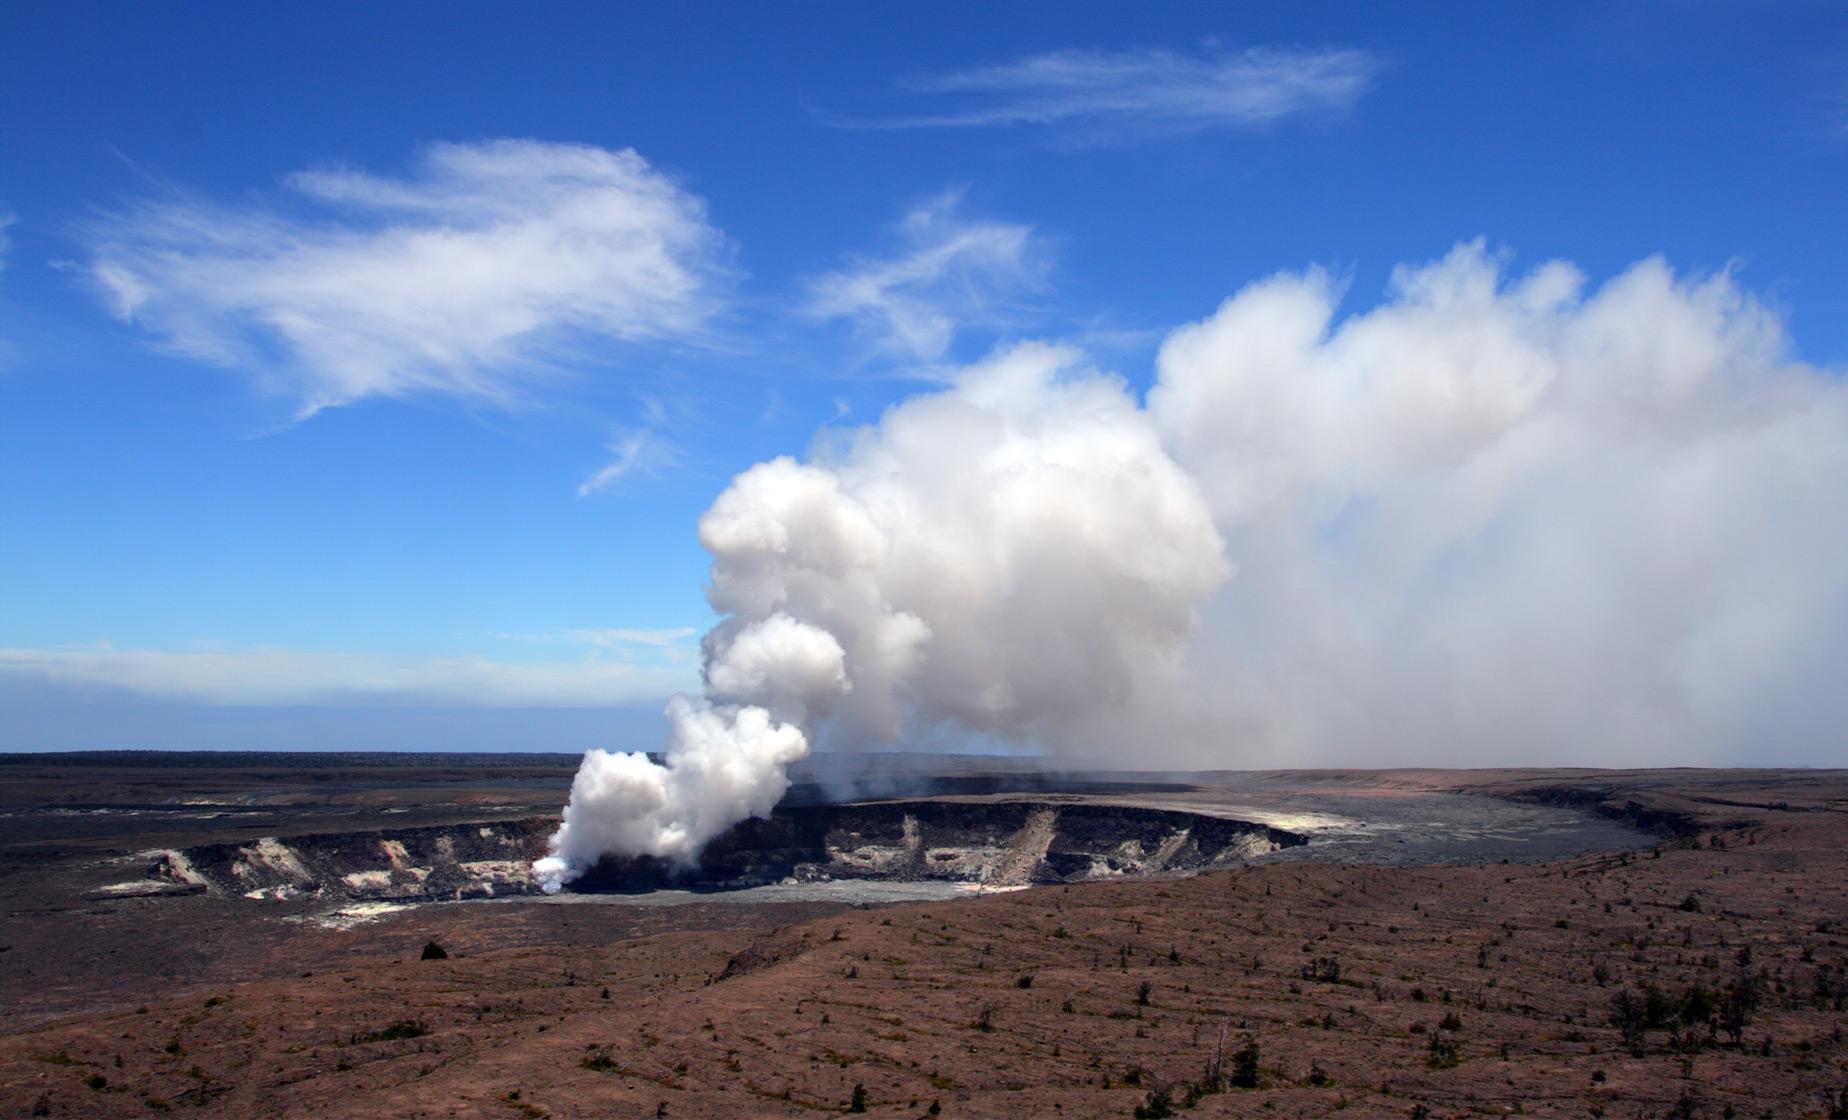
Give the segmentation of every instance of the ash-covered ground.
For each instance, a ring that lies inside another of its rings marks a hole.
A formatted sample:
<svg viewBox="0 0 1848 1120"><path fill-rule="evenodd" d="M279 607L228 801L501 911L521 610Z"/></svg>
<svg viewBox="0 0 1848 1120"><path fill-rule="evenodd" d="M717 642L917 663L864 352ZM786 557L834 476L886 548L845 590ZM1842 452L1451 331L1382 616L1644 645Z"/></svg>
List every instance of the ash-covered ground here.
<svg viewBox="0 0 1848 1120"><path fill-rule="evenodd" d="M565 895L539 896L530 877L576 764L566 756L11 757L0 764L0 1008L0 1115L143 1115L187 1104L222 1115L791 1115L851 1109L886 1115L1127 1115L1190 1103L1201 1114L1445 1116L1519 1110L1564 1115L1826 1115L1848 1080L1841 1038L1847 775L1812 771L1438 771L1051 775L1003 759L913 761L881 786L799 783L774 816L723 836L694 873L645 861L607 861ZM1255 1046L1258 1086L1230 1085L1231 1054Z"/></svg>

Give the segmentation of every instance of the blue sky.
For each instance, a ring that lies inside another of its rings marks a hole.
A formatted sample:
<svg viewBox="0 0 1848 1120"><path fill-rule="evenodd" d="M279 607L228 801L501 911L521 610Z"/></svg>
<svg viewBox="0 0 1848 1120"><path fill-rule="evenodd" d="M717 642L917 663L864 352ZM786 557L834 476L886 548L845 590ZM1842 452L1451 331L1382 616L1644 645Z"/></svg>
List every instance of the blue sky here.
<svg viewBox="0 0 1848 1120"><path fill-rule="evenodd" d="M861 424L1010 339L1066 340L1143 390L1165 336L1270 274L1323 265L1356 311L1378 303L1397 265L1432 261L1478 237L1521 272L1555 258L1573 261L1594 286L1657 254L1683 275L1731 274L1780 318L1802 359L1830 371L1847 361L1848 20L1831 4L1367 5L1069 4L1002 9L865 5L150 5L13 3L0 15L0 472L0 749L191 746L542 749L648 745L661 697L697 684L698 634L711 625L697 518L739 470Z"/></svg>

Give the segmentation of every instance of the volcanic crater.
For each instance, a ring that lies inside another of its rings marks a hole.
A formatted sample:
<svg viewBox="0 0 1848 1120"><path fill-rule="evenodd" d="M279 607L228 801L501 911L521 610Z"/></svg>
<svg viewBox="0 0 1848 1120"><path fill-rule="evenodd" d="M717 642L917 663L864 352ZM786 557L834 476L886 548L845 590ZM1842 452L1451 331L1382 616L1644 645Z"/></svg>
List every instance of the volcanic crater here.
<svg viewBox="0 0 1848 1120"><path fill-rule="evenodd" d="M666 889L720 891L783 883L851 879L958 882L1000 887L1199 871L1242 864L1255 857L1309 842L1302 834L1257 823L1191 811L1055 799L957 801L932 799L783 807L766 819L746 819L713 842L695 866L649 857L606 857L568 888L577 893L638 893ZM312 897L337 901L424 901L500 897L538 893L530 870L557 821L539 818L386 830L332 832L152 851L146 893L206 892L262 899Z"/></svg>

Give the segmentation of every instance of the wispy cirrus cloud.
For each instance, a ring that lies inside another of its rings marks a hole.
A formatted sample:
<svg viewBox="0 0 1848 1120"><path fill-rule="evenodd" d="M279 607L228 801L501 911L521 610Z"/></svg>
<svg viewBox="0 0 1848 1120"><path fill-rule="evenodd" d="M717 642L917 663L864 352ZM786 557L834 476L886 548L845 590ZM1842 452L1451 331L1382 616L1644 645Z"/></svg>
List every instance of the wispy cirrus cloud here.
<svg viewBox="0 0 1848 1120"><path fill-rule="evenodd" d="M35 681L46 686L108 688L159 699L222 706L311 706L365 704L445 704L472 707L599 707L659 699L697 686L697 666L693 658L646 655L606 657L600 651L616 645L659 647L670 643L657 632L636 631L634 642L580 640L594 648L582 657L541 661L503 661L475 655L421 658L353 652L308 651L272 648L178 650L93 648L0 648L0 677Z"/></svg>
<svg viewBox="0 0 1848 1120"><path fill-rule="evenodd" d="M1817 115L1821 122L1820 132L1831 141L1848 141L1848 82L1821 97Z"/></svg>
<svg viewBox="0 0 1848 1120"><path fill-rule="evenodd" d="M677 647L688 639L696 636L700 632L694 627L676 627L659 629L638 629L624 628L571 630L568 634L575 639L599 647L634 645L666 647Z"/></svg>
<svg viewBox="0 0 1848 1120"><path fill-rule="evenodd" d="M611 490L626 479L637 476L652 477L681 463L681 453L674 443L654 430L645 428L626 432L607 446L612 457L608 462L582 481L577 488L577 496L584 497Z"/></svg>
<svg viewBox="0 0 1848 1120"><path fill-rule="evenodd" d="M1044 287L1049 255L1045 240L1029 225L970 218L962 212L960 191L949 191L908 212L897 226L899 246L891 255L859 257L809 282L805 311L820 320L848 320L886 356L931 367L945 358L958 331L967 327L1008 325L1018 319L1023 297Z"/></svg>
<svg viewBox="0 0 1848 1120"><path fill-rule="evenodd" d="M698 628L687 626L655 629L637 628L580 628L548 633L496 633L494 637L506 640L541 642L565 642L602 648L616 648L640 646L681 649L685 642L699 633Z"/></svg>
<svg viewBox="0 0 1848 1120"><path fill-rule="evenodd" d="M866 117L822 116L823 123L846 128L891 129L1085 125L1113 138L1134 138L1156 132L1190 132L1213 128L1254 128L1295 116L1346 109L1372 90L1385 66L1379 55L1353 48L1254 48L1232 52L1213 48L1193 55L1156 47L1118 51L1062 50L1020 58L1006 63L901 79L898 89L939 106L910 113Z"/></svg>
<svg viewBox="0 0 1848 1120"><path fill-rule="evenodd" d="M87 273L118 317L142 327L173 352L257 375L268 388L296 398L298 415L372 396L405 397L427 394L503 402L515 399L523 382L552 370L558 349L585 338L645 343L693 338L720 303L730 277L725 239L708 223L704 204L631 150L504 139L468 144L434 144L420 151L409 177L391 178L350 170L305 171L288 177L289 196L273 202L232 206L179 197L150 200L83 230L89 251Z"/></svg>

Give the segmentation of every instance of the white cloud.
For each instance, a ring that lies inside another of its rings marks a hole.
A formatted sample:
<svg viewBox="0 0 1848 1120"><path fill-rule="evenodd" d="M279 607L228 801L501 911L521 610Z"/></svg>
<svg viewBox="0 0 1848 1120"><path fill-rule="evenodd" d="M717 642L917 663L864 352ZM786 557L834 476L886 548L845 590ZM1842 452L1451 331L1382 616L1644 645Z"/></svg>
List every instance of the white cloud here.
<svg viewBox="0 0 1848 1120"><path fill-rule="evenodd" d="M297 398L301 415L369 396L436 394L504 402L515 398L523 381L550 371L558 349L591 336L636 344L694 337L717 304L727 278L724 239L707 222L704 205L633 152L523 140L496 140L470 144L436 144L421 150L411 176L397 180L349 170L307 171L288 177L295 205L218 206L184 198L150 202L89 228L89 274L118 316L145 328L175 352L256 375L271 389Z"/></svg>
<svg viewBox="0 0 1848 1120"><path fill-rule="evenodd" d="M1047 253L1043 242L1028 225L971 219L961 213L959 192L948 192L906 214L899 225L900 251L888 257L864 257L810 281L806 311L816 319L850 319L884 354L930 366L944 360L958 331L967 327L1007 325L1020 311L1021 297L1043 286Z"/></svg>
<svg viewBox="0 0 1848 1120"><path fill-rule="evenodd" d="M697 685L697 671L691 659L593 656L541 662L506 662L475 656L419 658L357 653L273 649L139 650L88 647L0 649L0 674L65 687L105 687L161 699L226 706L389 704L441 704L486 707L598 707L653 700Z"/></svg>
<svg viewBox="0 0 1848 1120"><path fill-rule="evenodd" d="M602 647L622 645L676 646L697 634L698 630L692 626L658 629L633 629L623 628L601 629L582 629L569 631L568 635L575 640Z"/></svg>
<svg viewBox="0 0 1848 1120"><path fill-rule="evenodd" d="M581 497L609 490L624 479L636 475L656 476L660 471L679 465L680 453L671 442L654 431L643 429L628 433L609 445L612 459L578 485L577 494Z"/></svg>
<svg viewBox="0 0 1848 1120"><path fill-rule="evenodd" d="M907 731L953 722L978 733L1066 740L1103 710L1137 695L1145 676L1186 642L1197 609L1228 573L1204 496L1161 447L1159 432L1122 381L1089 368L1071 348L1025 342L966 369L948 389L909 398L837 446L820 446L809 463L777 457L740 474L700 520L700 541L714 556L707 601L726 618L704 638L710 696L727 701L741 693L782 720L831 717L848 745L900 740Z"/></svg>
<svg viewBox="0 0 1848 1120"><path fill-rule="evenodd" d="M848 748L919 740L941 730L1005 739L1126 769L1152 766L1835 763L1848 710L1838 673L1848 652L1848 382L1794 360L1777 318L1723 275L1690 281L1647 259L1587 296L1578 270L1554 261L1512 284L1479 242L1434 263L1397 269L1386 301L1337 323L1335 287L1320 269L1257 282L1165 341L1145 406L1121 379L1089 370L1077 349L1030 342L999 351L941 390L902 401L846 441L819 444L808 463L781 456L741 472L700 519L700 542L713 554L707 601L723 618L703 639L705 697L672 699L664 758L589 751L537 876L553 891L610 852L694 860L707 841L740 818L767 815L787 789L787 770L821 737Z"/></svg>
<svg viewBox="0 0 1848 1120"><path fill-rule="evenodd" d="M1848 715L1835 670L1848 650L1848 497L1848 383L1795 360L1779 319L1726 276L1678 278L1661 259L1644 260L1593 291L1568 263L1549 262L1514 281L1479 242L1432 263L1400 268L1380 305L1338 320L1338 292L1325 273L1284 274L1254 284L1164 344L1148 406L1177 459L1200 480L1238 572L1207 611L1195 654L1206 712L1190 733L1206 754L1225 750L1238 763L1650 764L1774 760L1825 762Z"/></svg>
<svg viewBox="0 0 1848 1120"><path fill-rule="evenodd" d="M1376 55L1357 49L1253 48L1234 53L1212 49L1193 56L1159 48L1117 51L1065 50L1021 58L1004 64L912 78L900 83L903 90L947 101L942 110L878 118L827 118L827 122L844 127L885 128L974 127L1087 124L1129 140L1156 132L1185 132L1217 127L1259 127L1293 116L1345 109L1371 90L1384 66Z"/></svg>
<svg viewBox="0 0 1848 1120"><path fill-rule="evenodd" d="M767 815L787 788L789 766L808 754L817 723L832 719L848 745L899 741L905 730L959 723L973 732L1067 737L1100 711L1131 702L1152 665L1172 659L1191 630L1196 608L1228 575L1204 498L1160 447L1158 432L1122 382L1076 365L1074 350L1026 343L996 355L944 390L895 405L837 456L770 460L740 474L700 520L700 540L714 556L708 600L726 618L704 637L705 696L670 700L663 758L589 751L537 875L550 891L610 852L693 860L709 839L745 816Z"/></svg>
<svg viewBox="0 0 1848 1120"><path fill-rule="evenodd" d="M580 628L550 633L496 633L491 636L504 640L535 642L562 642L606 648L637 646L672 648L690 648L681 644L699 632L695 627L674 627L654 629L620 628Z"/></svg>

